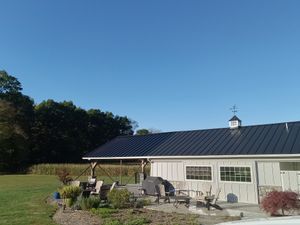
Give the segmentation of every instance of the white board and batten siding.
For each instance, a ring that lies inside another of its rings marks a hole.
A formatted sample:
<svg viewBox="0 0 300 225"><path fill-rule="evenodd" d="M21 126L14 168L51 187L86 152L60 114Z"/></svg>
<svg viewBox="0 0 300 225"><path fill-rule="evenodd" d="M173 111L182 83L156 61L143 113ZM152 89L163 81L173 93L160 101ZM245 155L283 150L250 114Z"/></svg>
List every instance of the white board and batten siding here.
<svg viewBox="0 0 300 225"><path fill-rule="evenodd" d="M258 179L258 185L261 186L280 186L282 185L281 181L280 170L280 165L279 161L259 161L258 163L257 161Z"/></svg>
<svg viewBox="0 0 300 225"><path fill-rule="evenodd" d="M151 176L159 176L170 181L183 181L185 177L184 174L184 165L182 161L156 161L152 163L151 164Z"/></svg>
<svg viewBox="0 0 300 225"><path fill-rule="evenodd" d="M239 202L252 203L257 203L258 201L257 185L256 174L256 166L254 160L232 159L210 159L170 160L156 159L152 160L151 167L151 176L159 176L172 182L176 188L180 189L195 190L201 191L205 193L212 185L212 192L214 193L218 187L221 189L220 198L218 199L226 201L227 199L227 194L233 193L237 196ZM221 166L249 166L251 169L251 182L230 182L220 181L219 172ZM212 166L212 181L187 180L185 174L186 174L185 170L186 166Z"/></svg>
<svg viewBox="0 0 300 225"><path fill-rule="evenodd" d="M279 187L285 191L289 191L300 192L300 163L299 159L295 158L289 158L285 159L278 159L278 161L257 161L258 175L258 186L261 187L267 186L272 187Z"/></svg>

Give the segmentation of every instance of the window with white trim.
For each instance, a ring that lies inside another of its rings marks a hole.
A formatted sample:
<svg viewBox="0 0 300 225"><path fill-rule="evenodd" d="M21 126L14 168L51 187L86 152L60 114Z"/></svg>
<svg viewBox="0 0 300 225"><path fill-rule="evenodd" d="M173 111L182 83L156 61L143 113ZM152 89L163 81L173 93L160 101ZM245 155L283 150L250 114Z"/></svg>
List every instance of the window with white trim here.
<svg viewBox="0 0 300 225"><path fill-rule="evenodd" d="M251 182L251 168L249 167L245 167L227 166L221 166L220 169L220 180L223 181L242 182Z"/></svg>
<svg viewBox="0 0 300 225"><path fill-rule="evenodd" d="M211 166L186 166L186 179L194 180L198 180L211 181L212 179L212 170Z"/></svg>

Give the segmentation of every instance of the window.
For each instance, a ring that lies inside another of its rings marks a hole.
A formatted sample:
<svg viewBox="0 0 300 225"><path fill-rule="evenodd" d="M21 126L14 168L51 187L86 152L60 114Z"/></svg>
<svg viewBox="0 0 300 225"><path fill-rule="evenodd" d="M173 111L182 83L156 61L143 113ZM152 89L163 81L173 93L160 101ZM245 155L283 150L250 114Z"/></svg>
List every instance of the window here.
<svg viewBox="0 0 300 225"><path fill-rule="evenodd" d="M300 171L300 162L280 162L280 169L286 171Z"/></svg>
<svg viewBox="0 0 300 225"><path fill-rule="evenodd" d="M232 121L231 124L232 128L233 127L237 126L237 121Z"/></svg>
<svg viewBox="0 0 300 225"><path fill-rule="evenodd" d="M211 166L186 166L186 179L197 180L211 181L212 179L212 170Z"/></svg>
<svg viewBox="0 0 300 225"><path fill-rule="evenodd" d="M220 180L223 181L242 182L251 182L251 168L249 167L244 167L226 166L221 166L220 169Z"/></svg>

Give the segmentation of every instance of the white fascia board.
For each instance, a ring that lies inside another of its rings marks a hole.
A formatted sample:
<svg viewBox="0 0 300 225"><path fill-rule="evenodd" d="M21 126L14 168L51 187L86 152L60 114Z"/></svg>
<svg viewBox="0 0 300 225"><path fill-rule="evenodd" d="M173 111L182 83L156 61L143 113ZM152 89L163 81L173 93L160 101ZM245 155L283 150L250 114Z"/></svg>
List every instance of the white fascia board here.
<svg viewBox="0 0 300 225"><path fill-rule="evenodd" d="M205 159L212 158L210 159L225 158L277 158L300 157L300 154L264 154L262 155L217 155L193 156L195 155L189 156L142 156L122 157L84 157L81 159L88 160L113 160L132 159Z"/></svg>

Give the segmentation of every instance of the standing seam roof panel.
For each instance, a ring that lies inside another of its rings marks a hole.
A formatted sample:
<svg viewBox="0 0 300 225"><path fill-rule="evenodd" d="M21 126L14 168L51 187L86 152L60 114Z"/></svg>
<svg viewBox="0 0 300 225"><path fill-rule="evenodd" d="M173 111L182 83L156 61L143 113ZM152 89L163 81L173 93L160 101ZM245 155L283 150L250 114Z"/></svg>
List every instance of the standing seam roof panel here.
<svg viewBox="0 0 300 225"><path fill-rule="evenodd" d="M213 142L210 143L202 152L202 154L206 154L207 152L211 152L211 153L215 152L218 148L218 143L221 143L221 140L224 140L225 136L226 138L227 130L225 129L221 129L219 135L221 136L218 139Z"/></svg>
<svg viewBox="0 0 300 225"><path fill-rule="evenodd" d="M240 147L242 150L242 154L247 154L249 153L248 148L249 141L250 143L253 139L258 128L256 127L251 127L249 130L245 139L243 139L243 142L241 146Z"/></svg>
<svg viewBox="0 0 300 225"><path fill-rule="evenodd" d="M263 129L262 133L261 133L259 138L256 141L252 147L253 151L254 149L256 153L259 152L260 147L270 132L271 128L266 126L264 126Z"/></svg>
<svg viewBox="0 0 300 225"><path fill-rule="evenodd" d="M178 139L173 142L170 141L166 143L167 147L168 145L169 147L170 148L164 147L168 149L168 151L164 153L166 153L166 155L170 155L172 152L175 155L181 154L179 153L182 152L182 149L185 149L185 153L186 151L185 145L189 142L190 138L190 136L192 133L193 132L189 132L183 133L185 132L180 132L175 135L174 134L174 139ZM163 149L164 148L160 149L163 150ZM163 153L162 154L163 156Z"/></svg>
<svg viewBox="0 0 300 225"><path fill-rule="evenodd" d="M297 137L295 139L294 143L290 152L292 154L294 154L300 152L300 126L298 125L299 126L298 131Z"/></svg>
<svg viewBox="0 0 300 225"><path fill-rule="evenodd" d="M228 128L204 130L173 132L154 134L139 136L124 136L118 137L92 151L85 156L91 158L96 157L100 158L113 157L138 157L165 156L190 156L195 155L199 156L216 155L245 155L268 154L300 154L300 122L288 122L289 132L287 132L285 123L242 127L237 129L232 130Z"/></svg>
<svg viewBox="0 0 300 225"><path fill-rule="evenodd" d="M255 143L257 143L264 130L264 127L258 127L258 128L255 133L253 137L252 136L252 141L248 142L248 151L247 153L257 154L257 150L254 147Z"/></svg>
<svg viewBox="0 0 300 225"><path fill-rule="evenodd" d="M297 128L293 125L291 125L290 124L288 132L286 129L288 135L287 136L284 140L282 145L281 146L280 148L279 146L277 147L281 149L275 149L275 152L282 151L282 149L286 149L290 151L290 150L292 146L294 141L293 141L295 136L297 136Z"/></svg>
<svg viewBox="0 0 300 225"><path fill-rule="evenodd" d="M269 153L269 152L273 152L277 145L280 139L283 132L282 131L283 126L277 125L277 129L273 136L271 141L268 147L267 149L266 147L266 152Z"/></svg>
<svg viewBox="0 0 300 225"><path fill-rule="evenodd" d="M268 135L266 137L264 141L264 144L263 142L258 150L258 152L262 152L263 154L267 154L267 150L271 144L277 131L279 128L279 127L277 124L275 125L268 126L269 131L270 130Z"/></svg>
<svg viewBox="0 0 300 225"><path fill-rule="evenodd" d="M239 138L235 144L237 146L233 146L232 149L232 154L236 154L236 153L238 150L240 146L243 142L244 138L246 138L250 130L251 129L241 129L240 133Z"/></svg>
<svg viewBox="0 0 300 225"><path fill-rule="evenodd" d="M207 133L209 132L202 132L202 134L200 134L204 137L201 139L195 140L192 144L190 148L193 149L192 154L194 155L198 153L199 154L204 154L205 150L206 150L203 146L208 142L210 137L212 136Z"/></svg>

